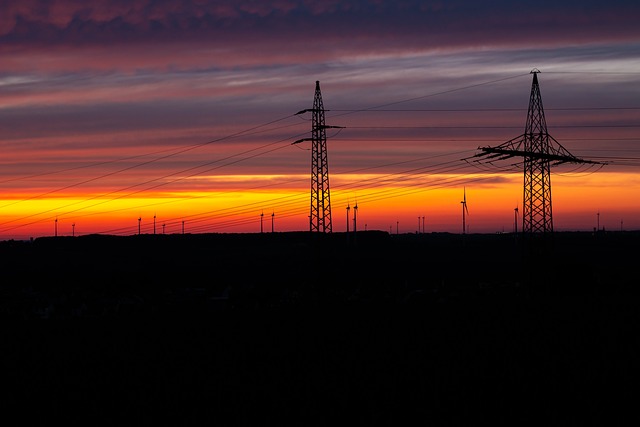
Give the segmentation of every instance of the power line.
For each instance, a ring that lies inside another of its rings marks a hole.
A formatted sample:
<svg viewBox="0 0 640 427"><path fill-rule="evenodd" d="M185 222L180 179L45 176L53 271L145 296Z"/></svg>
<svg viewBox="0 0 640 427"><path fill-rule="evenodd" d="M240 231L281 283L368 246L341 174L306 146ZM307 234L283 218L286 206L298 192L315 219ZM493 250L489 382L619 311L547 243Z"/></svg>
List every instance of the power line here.
<svg viewBox="0 0 640 427"><path fill-rule="evenodd" d="M359 181L359 184L366 183L368 189L382 186L386 183L394 183L393 176L402 176L394 181L397 184L410 179L406 176L417 175L421 170L423 174L428 172L428 168L415 168L395 173L386 174L377 178ZM200 214L189 216L184 216L179 219L192 218L200 216L208 216L221 214L230 216L240 214L247 211L246 209L252 206L260 206L265 204L262 202L258 202L247 205L241 205L242 209L232 208L228 208L220 210L215 210ZM414 163L420 160L425 160L425 158L401 162L397 162L385 165L380 165L370 168L360 168L353 171L346 172L345 174L351 174L379 168L387 166L392 166L401 164ZM438 165L439 169L431 169L431 173L439 172L440 173L454 173L456 168L447 170L441 168L445 165L452 165L458 163L458 159ZM53 216L23 224L3 229L6 231L50 220ZM389 198L389 194L402 194L402 190L392 190L379 191L378 194L386 194L385 198ZM336 191L355 190L359 190L362 186L351 185L346 187L338 187ZM67 217L67 219L78 219L80 216ZM277 208L283 204L275 204ZM36 216L42 214L42 213L31 215ZM67 212L62 215L67 215L71 212ZM282 199L292 198L290 197L284 197ZM58 213L55 217L61 217ZM224 211L230 211L225 214ZM193 219L189 220L193 223ZM113 210L110 212L116 212Z"/></svg>
<svg viewBox="0 0 640 427"><path fill-rule="evenodd" d="M501 125L487 126L464 126L460 125L452 126L435 126L431 125L427 126L381 126L349 126L349 129L522 129L522 126L505 126ZM579 125L554 125L553 128L639 128L640 124L629 124L607 125L592 125L583 124Z"/></svg>
<svg viewBox="0 0 640 427"><path fill-rule="evenodd" d="M492 84L509 80L529 75L528 74L519 74L506 77L478 83L461 87L440 91L420 96L408 98L362 109L356 110L351 110L339 115L343 115L368 111L385 107L432 97L451 93L469 89Z"/></svg>
<svg viewBox="0 0 640 427"><path fill-rule="evenodd" d="M527 108L474 108L452 109L439 109L435 108L423 109L377 109L361 109L349 110L333 109L330 111L339 112L516 112L527 111ZM556 108L544 108L548 111L595 111L618 110L640 110L640 107L558 107Z"/></svg>
<svg viewBox="0 0 640 427"><path fill-rule="evenodd" d="M95 177L66 186L62 187L24 199L10 203L0 207L6 207L18 203L31 200L91 182L144 166L153 163L208 145L245 134L249 132L292 117L294 115L290 115L259 125L219 138L207 141L203 143L194 144L185 148L181 148L171 153L161 157L133 165L110 173ZM142 157L148 155L134 156L107 162L102 162L95 165L99 165L108 164L123 161L128 159ZM29 177L37 176L41 176L53 174L59 172L49 172L51 173L33 175ZM66 170L76 170L84 167L72 168ZM182 170L173 174L181 173L186 170ZM158 152L172 151L170 150L162 150ZM190 167L188 170L194 169ZM15 178L10 181L17 180ZM113 192L105 194L113 194Z"/></svg>
<svg viewBox="0 0 640 427"><path fill-rule="evenodd" d="M194 174L171 181L157 184L140 190L89 206L82 207L62 214L67 215L101 204L169 184L198 175L252 158L261 156L285 147L276 148L258 153L241 159L204 170L200 170L207 166L245 154L265 148L283 141L290 141L290 137L276 142L211 162L207 162L199 165L133 185L124 188L60 207L18 219L11 222L35 216L81 203L85 203L94 199L114 194L174 176L181 173L199 170ZM214 142L242 135L248 135L252 131L289 118L295 115L291 115L243 130L230 135L198 144L172 152L173 149L157 151L153 154L165 152L171 153L164 156L122 169L118 171L85 180L74 184L59 188L25 200L29 200L47 195L113 175L174 156ZM411 101L458 91L471 88L494 83L530 74L528 73L448 90L384 104L380 106L357 110L331 110L346 113L367 112L440 111L446 112L485 111L519 111L522 109L425 109L405 110L383 109L381 107L389 106ZM456 129L475 129L492 128L505 129L522 128L513 126L410 126L388 126L365 127L349 126L349 129L419 129L429 128ZM121 159L73 168L64 169L59 171L32 175L24 179L79 169L87 168L151 155L146 154ZM636 107L584 107L582 108L562 108L556 110L636 110ZM579 127L589 128L598 127L609 128L626 127L635 128L639 125L566 125L562 126L553 126L557 128L568 127L574 128ZM403 182L405 178L393 180L394 173L385 182L381 177L377 182L378 187L390 182L397 184ZM421 171L428 171L428 167L418 168L403 172L406 176L417 175ZM613 140L617 141L628 140L633 141L637 138L621 139L609 139L599 138L579 139L572 140ZM637 158L629 158L619 157L618 161L629 161L628 165L632 165ZM446 141L480 141L472 139L450 139ZM391 197L398 197L402 195L401 191L391 192ZM438 141L443 139L428 139L420 138L416 141ZM374 166L374 168L388 167L395 164ZM20 178L13 178L0 183L18 180ZM287 213L279 214L282 218ZM401 141L395 138L391 141ZM340 140L354 140L342 138ZM409 163L411 161L395 163ZM354 186L350 188L364 188ZM278 128L290 127L291 125ZM396 176L402 174L397 172ZM365 139L371 141L375 139ZM255 134L266 132L262 131ZM451 169L455 172L456 168ZM342 190L338 187L337 191ZM271 131L275 129L267 129Z"/></svg>

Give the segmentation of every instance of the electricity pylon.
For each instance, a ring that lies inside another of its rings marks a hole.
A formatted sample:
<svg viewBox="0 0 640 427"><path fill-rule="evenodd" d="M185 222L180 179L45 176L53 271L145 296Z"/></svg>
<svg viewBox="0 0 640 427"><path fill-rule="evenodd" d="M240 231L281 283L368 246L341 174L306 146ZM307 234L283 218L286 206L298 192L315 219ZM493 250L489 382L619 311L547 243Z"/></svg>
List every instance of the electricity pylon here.
<svg viewBox="0 0 640 427"><path fill-rule="evenodd" d="M498 160L502 160L514 157L522 157L524 169L523 208L522 217L522 233L530 235L537 234L549 234L553 232L553 225L550 168L554 166L565 163L584 164L604 164L599 162L581 159L574 156L552 137L548 132L537 75L540 71L536 69L531 71L533 77L527 119L524 133L495 147L479 147L482 152L473 156L488 163Z"/></svg>
<svg viewBox="0 0 640 427"><path fill-rule="evenodd" d="M332 228L328 161L326 141L326 128L343 128L339 126L327 126L325 123L325 114L319 82L320 81L316 81L314 100L312 109L305 109L295 114L302 114L308 112L312 112L312 137L297 140L292 144L297 144L304 141L312 141L311 176L311 203L309 219L311 232L319 232L332 233Z"/></svg>

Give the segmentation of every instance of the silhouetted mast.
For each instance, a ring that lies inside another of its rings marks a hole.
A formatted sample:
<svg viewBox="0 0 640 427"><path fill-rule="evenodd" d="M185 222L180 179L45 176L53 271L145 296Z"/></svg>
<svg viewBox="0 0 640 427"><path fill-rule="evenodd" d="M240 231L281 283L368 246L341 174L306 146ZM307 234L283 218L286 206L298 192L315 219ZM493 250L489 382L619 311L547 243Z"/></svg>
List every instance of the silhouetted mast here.
<svg viewBox="0 0 640 427"><path fill-rule="evenodd" d="M354 207L353 218L353 227L354 235L357 231L357 211L358 209L357 200L356 203Z"/></svg>
<svg viewBox="0 0 640 427"><path fill-rule="evenodd" d="M525 130L523 134L496 147L479 147L482 152L473 157L486 156L482 159L488 162L522 156L524 168L524 189L523 193L522 232L529 234L540 233L544 234L553 232L553 227L550 167L564 163L579 163L604 164L599 162L585 160L575 157L552 137L548 132L537 75L540 71L536 69L531 71L533 78Z"/></svg>
<svg viewBox="0 0 640 427"><path fill-rule="evenodd" d="M466 216L468 213L467 203L466 198L466 187L463 187L463 201L459 202L462 204L462 234L466 234Z"/></svg>
<svg viewBox="0 0 640 427"><path fill-rule="evenodd" d="M309 139L312 143L311 180L311 203L309 219L310 221L310 230L318 232L332 232L328 162L326 142L326 128L342 128L338 126L327 126L325 123L325 113L320 88L319 81L316 81L314 101L313 108L300 111L297 114L308 112L312 112L312 137L300 139L294 142L293 145Z"/></svg>
<svg viewBox="0 0 640 427"><path fill-rule="evenodd" d="M349 215L350 211L350 205L348 204L346 208L346 232L348 236L349 230L349 225L350 219Z"/></svg>

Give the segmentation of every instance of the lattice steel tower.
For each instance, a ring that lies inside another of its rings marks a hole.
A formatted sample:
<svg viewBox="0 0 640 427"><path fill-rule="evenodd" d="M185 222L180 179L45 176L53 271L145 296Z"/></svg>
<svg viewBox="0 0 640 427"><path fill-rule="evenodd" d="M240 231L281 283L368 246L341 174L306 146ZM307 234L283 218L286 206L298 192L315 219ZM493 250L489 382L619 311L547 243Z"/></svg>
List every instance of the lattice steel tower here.
<svg viewBox="0 0 640 427"><path fill-rule="evenodd" d="M312 137L300 139L294 142L294 144L310 140L312 144L311 173L311 202L309 219L311 232L332 232L332 226L330 196L328 161L326 139L326 128L342 128L338 126L327 126L325 123L325 112L323 104L319 81L316 82L313 108L300 111L297 114L308 112L312 112Z"/></svg>
<svg viewBox="0 0 640 427"><path fill-rule="evenodd" d="M550 168L561 163L580 163L603 164L598 162L585 160L575 157L551 136L548 132L537 75L540 71L535 69L531 71L533 77L525 129L523 134L496 147L479 147L483 151L475 156L484 156L485 161L502 160L516 156L523 157L524 175L523 208L522 217L522 234L544 234L553 232L553 224Z"/></svg>

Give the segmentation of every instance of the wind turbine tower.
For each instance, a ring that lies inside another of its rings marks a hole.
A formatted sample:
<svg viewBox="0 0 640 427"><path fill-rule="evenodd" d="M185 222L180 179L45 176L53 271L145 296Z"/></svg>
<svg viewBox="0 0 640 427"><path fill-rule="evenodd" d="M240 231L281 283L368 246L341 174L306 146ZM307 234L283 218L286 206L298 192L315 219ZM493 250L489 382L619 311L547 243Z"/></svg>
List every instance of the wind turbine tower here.
<svg viewBox="0 0 640 427"><path fill-rule="evenodd" d="M350 205L348 204L346 208L346 231L348 236L349 230L349 226L350 218L349 213L350 209Z"/></svg>
<svg viewBox="0 0 640 427"><path fill-rule="evenodd" d="M473 157L482 157L487 163L517 157L523 157L524 184L523 188L522 233L529 235L550 235L553 231L553 225L550 168L554 166L565 163L586 164L596 164L603 165L603 163L581 159L574 156L548 133L537 74L541 72L537 69L530 71L533 76L527 118L524 133L495 147L480 147L481 152Z"/></svg>
<svg viewBox="0 0 640 427"><path fill-rule="evenodd" d="M466 215L468 214L468 210L466 198L466 187L463 187L463 199L460 203L462 204L462 234L466 234Z"/></svg>
<svg viewBox="0 0 640 427"><path fill-rule="evenodd" d="M357 200L356 203L354 207L353 218L353 227L354 235L357 231L357 211L358 209Z"/></svg>
<svg viewBox="0 0 640 427"><path fill-rule="evenodd" d="M316 81L314 100L312 109L303 110L295 114L302 114L308 112L312 112L312 137L297 140L292 144L296 144L305 141L310 140L312 144L311 175L311 203L309 219L310 223L310 228L312 232L332 232L328 161L326 141L326 128L342 128L338 126L327 126L325 123L325 114L319 81Z"/></svg>

